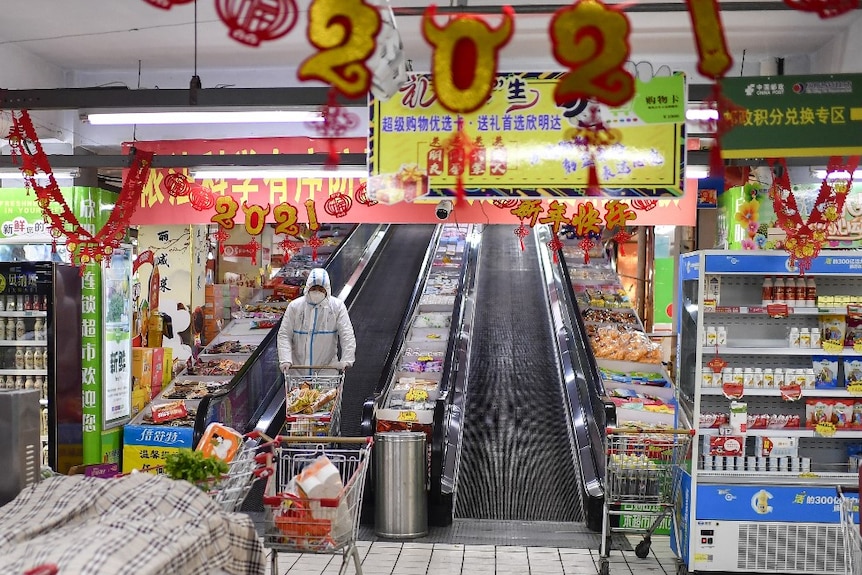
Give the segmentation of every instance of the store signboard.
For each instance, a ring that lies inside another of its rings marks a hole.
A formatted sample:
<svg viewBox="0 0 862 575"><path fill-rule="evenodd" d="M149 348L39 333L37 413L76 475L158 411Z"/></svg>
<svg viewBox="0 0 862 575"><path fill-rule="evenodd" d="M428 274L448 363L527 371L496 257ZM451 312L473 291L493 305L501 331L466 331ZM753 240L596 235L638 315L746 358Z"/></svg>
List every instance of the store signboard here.
<svg viewBox="0 0 862 575"><path fill-rule="evenodd" d="M50 226L44 222L41 209L37 204L34 192L25 188L4 188L2 192L3 199L0 203L0 239L8 240L47 243L51 243L55 239L50 236ZM60 189L67 198L73 193L72 189Z"/></svg>
<svg viewBox="0 0 862 575"><path fill-rule="evenodd" d="M103 336L104 350L102 356L103 384L102 413L103 429L116 427L128 422L131 416L131 297L132 265L130 248L121 247L114 250L111 255L110 265L102 264L102 308L104 312Z"/></svg>
<svg viewBox="0 0 862 575"><path fill-rule="evenodd" d="M553 92L562 73L500 73L487 103L477 112L459 116L444 109L436 99L429 74L413 74L395 97L387 101L373 100L370 106L369 164L370 168L369 195L373 200L391 203L452 195L461 173L468 197L491 199L502 197L543 198L583 198L593 157L605 196L679 196L683 194L685 86L683 75L657 77L648 82L637 81L635 98L625 106L617 108L577 101L562 107L556 104ZM601 125L609 143L596 150L580 144L582 138L596 133L589 128ZM467 155L453 142L460 126L474 144Z"/></svg>
<svg viewBox="0 0 862 575"><path fill-rule="evenodd" d="M798 273L798 268L790 262L789 255L782 251L773 251L769 252L741 252L737 254L705 255L705 273L774 274L785 274ZM815 274L842 275L859 275L862 271L862 256L851 253L830 252L826 253L822 252L820 256L812 260L811 268L806 273Z"/></svg>
<svg viewBox="0 0 862 575"><path fill-rule="evenodd" d="M729 99L737 109L728 113L734 127L721 137L721 151L724 158L800 157L862 154L862 74L836 74L830 75L751 77L724 78L720 81L723 96Z"/></svg>
<svg viewBox="0 0 862 575"><path fill-rule="evenodd" d="M373 204L359 202L359 179L329 178L282 178L251 180L203 180L217 197L232 197L239 204L269 206L266 222L275 223L276 206L286 203L296 208L297 223L309 222L306 201L314 201L316 220L321 223L351 222L364 223L438 224L435 201L426 204L401 201L390 204L381 203ZM172 198L163 187L164 177L172 171L168 169L154 169L131 221L132 225L155 225L160 231L167 225L212 224L211 219L216 213L215 209L197 210L191 207L187 198ZM287 153L305 153L309 150L326 151L322 143L306 138L284 138L280 139L254 139L219 141L197 140L135 143L142 149L151 149L162 155L250 153L270 153L280 151ZM660 198L623 198L633 208L638 217L629 225L670 225L693 226L696 221L697 180L689 179L685 181L686 193L678 197L668 196ZM460 223L504 224L519 225L520 219L511 213L511 208L500 208L483 201L468 199L464 206L458 206L457 219ZM335 193L342 193L353 198L349 211L341 217L326 212L326 201ZM364 152L365 138L339 140L342 150ZM589 198L604 212L603 206L612 198ZM234 219L237 227L245 221L243 210L239 208ZM551 199L543 199L541 212L547 212ZM569 215L576 208L569 205Z"/></svg>
<svg viewBox="0 0 862 575"><path fill-rule="evenodd" d="M697 520L710 520L803 523L840 523L840 499L834 487L804 486L746 485L720 485L711 484L697 486ZM853 497L856 503L855 508L856 521L858 524L858 497Z"/></svg>

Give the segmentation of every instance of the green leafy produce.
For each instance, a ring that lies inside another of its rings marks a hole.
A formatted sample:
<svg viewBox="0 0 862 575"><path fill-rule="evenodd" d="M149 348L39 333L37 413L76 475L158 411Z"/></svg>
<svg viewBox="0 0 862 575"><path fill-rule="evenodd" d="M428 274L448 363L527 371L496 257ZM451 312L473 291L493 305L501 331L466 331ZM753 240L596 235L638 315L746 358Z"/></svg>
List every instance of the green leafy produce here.
<svg viewBox="0 0 862 575"><path fill-rule="evenodd" d="M205 491L209 490L216 481L228 472L228 464L215 457L207 457L199 451L182 450L176 453L169 454L165 459L165 471L168 476L174 479L181 479L191 482Z"/></svg>

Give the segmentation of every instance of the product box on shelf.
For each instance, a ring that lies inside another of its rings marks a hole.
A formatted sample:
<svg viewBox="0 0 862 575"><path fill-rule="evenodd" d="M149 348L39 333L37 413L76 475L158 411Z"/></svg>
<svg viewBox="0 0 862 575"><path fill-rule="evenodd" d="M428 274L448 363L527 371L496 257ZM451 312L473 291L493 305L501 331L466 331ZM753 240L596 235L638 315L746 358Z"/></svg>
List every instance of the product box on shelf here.
<svg viewBox="0 0 862 575"><path fill-rule="evenodd" d="M183 449L193 449L193 427L179 427L140 425L128 425L124 427L123 444L123 473L129 473L134 470L155 473L163 473L162 468L169 454L178 452Z"/></svg>
<svg viewBox="0 0 862 575"><path fill-rule="evenodd" d="M141 412L153 396L152 390L153 384L153 353L155 348L148 348L134 347L132 350L132 414L133 416Z"/></svg>
<svg viewBox="0 0 862 575"><path fill-rule="evenodd" d="M823 356L817 355L812 357L812 362L815 375L815 388L835 388L839 386L839 357L835 356Z"/></svg>
<svg viewBox="0 0 862 575"><path fill-rule="evenodd" d="M745 436L723 435L721 436L709 436L709 449L708 454L715 456L741 456L745 455Z"/></svg>
<svg viewBox="0 0 862 575"><path fill-rule="evenodd" d="M166 351L171 352L170 348L151 348L152 352L152 370L150 396L151 399L157 396L162 390L164 379L165 363Z"/></svg>
<svg viewBox="0 0 862 575"><path fill-rule="evenodd" d="M769 456L785 456L798 457L798 438L794 437L777 437L757 436L755 439L755 456L760 456L764 457Z"/></svg>

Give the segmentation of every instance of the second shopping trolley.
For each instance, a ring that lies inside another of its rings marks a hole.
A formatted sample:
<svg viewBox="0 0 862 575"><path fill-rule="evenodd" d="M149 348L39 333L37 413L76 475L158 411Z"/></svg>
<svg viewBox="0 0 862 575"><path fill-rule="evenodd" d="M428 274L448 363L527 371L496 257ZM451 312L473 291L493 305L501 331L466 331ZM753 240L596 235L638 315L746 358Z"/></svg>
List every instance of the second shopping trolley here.
<svg viewBox="0 0 862 575"><path fill-rule="evenodd" d="M671 516L671 524L678 533L679 526L673 519L674 506L680 489L681 473L690 457L691 440L695 431L678 429L608 428L606 436L606 467L600 566L600 575L608 575L612 532L631 532L643 534L643 540L636 545L635 552L639 558L645 558L649 554L652 535L666 517ZM647 515L655 518L648 528L621 528L612 526L612 518L622 515ZM639 510L622 510L627 505L641 506Z"/></svg>
<svg viewBox="0 0 862 575"><path fill-rule="evenodd" d="M323 366L293 366L285 376L286 390L286 416L283 434L287 436L302 437L332 436L340 434L340 415L342 390L344 379L344 371Z"/></svg>

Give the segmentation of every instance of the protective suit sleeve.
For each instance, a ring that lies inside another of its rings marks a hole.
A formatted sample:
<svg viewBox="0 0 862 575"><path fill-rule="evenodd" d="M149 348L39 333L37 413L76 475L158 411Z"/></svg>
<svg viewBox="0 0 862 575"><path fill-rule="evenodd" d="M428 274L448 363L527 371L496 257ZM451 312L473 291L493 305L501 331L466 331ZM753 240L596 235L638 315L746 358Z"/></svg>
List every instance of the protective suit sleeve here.
<svg viewBox="0 0 862 575"><path fill-rule="evenodd" d="M339 341L341 348L341 362L352 365L355 361L356 345L354 330L345 305L342 302L338 309L337 326L339 337Z"/></svg>
<svg viewBox="0 0 862 575"><path fill-rule="evenodd" d="M289 305L282 319L277 336L277 345L279 361L280 364L288 363L290 364L294 363L293 358L293 337L294 323L296 319L296 314L294 309Z"/></svg>

